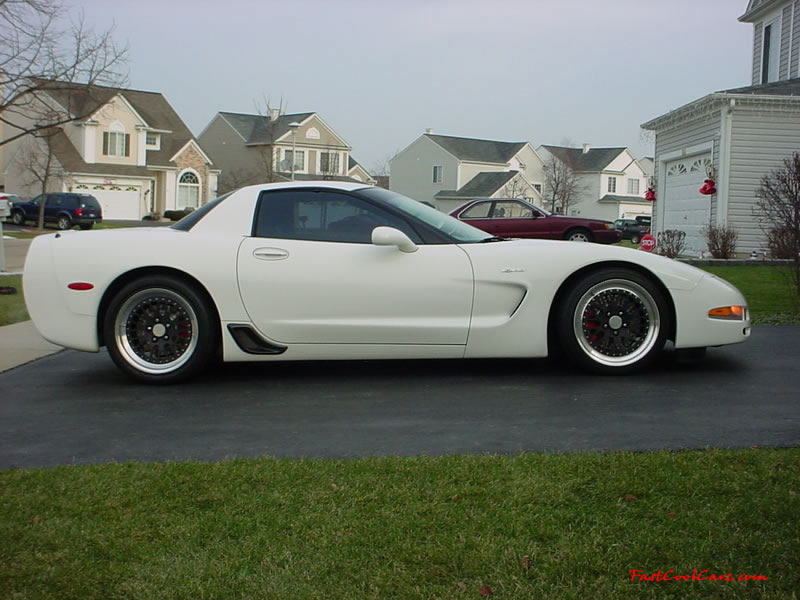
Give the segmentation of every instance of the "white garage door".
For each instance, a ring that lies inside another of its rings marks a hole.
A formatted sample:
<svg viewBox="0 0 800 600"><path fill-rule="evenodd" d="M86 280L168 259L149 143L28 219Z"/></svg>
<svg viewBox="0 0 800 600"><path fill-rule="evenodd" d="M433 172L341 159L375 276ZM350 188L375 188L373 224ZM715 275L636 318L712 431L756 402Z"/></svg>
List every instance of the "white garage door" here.
<svg viewBox="0 0 800 600"><path fill-rule="evenodd" d="M91 194L98 200L102 208L104 220L140 220L143 215L141 207L141 188L137 186L92 186L87 190L81 192Z"/></svg>
<svg viewBox="0 0 800 600"><path fill-rule="evenodd" d="M709 223L711 197L702 195L698 191L707 177L706 166L711 164L710 155L704 155L672 161L666 165L666 180L664 206L664 220L659 230L671 229L686 232L686 254L697 255L708 248L701 230Z"/></svg>

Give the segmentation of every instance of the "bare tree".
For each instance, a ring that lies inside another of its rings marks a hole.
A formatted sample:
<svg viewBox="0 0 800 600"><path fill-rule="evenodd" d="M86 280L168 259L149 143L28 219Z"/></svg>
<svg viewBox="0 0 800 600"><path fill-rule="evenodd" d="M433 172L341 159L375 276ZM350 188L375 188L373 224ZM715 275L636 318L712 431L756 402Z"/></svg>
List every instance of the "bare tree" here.
<svg viewBox="0 0 800 600"><path fill-rule="evenodd" d="M374 176L390 176L390 170L391 172L390 164L392 160L400 151L400 149L396 149L395 151L384 155L371 165L370 174Z"/></svg>
<svg viewBox="0 0 800 600"><path fill-rule="evenodd" d="M790 258L793 262L793 272L797 294L800 296L800 153L795 152L788 158L784 159L782 167L773 170L762 178L760 186L756 191L757 203L754 211L766 235L771 252L783 258Z"/></svg>
<svg viewBox="0 0 800 600"><path fill-rule="evenodd" d="M531 187L520 175L516 175L508 182L504 186L501 190L501 197L525 199L530 198Z"/></svg>
<svg viewBox="0 0 800 600"><path fill-rule="evenodd" d="M549 211L556 213L558 208L563 214L567 214L569 206L575 202L584 189L579 177L570 163L568 156L558 157L551 152L544 163L545 185L545 201L549 206Z"/></svg>
<svg viewBox="0 0 800 600"><path fill-rule="evenodd" d="M37 225L40 230L44 228L44 220L47 189L57 183L62 183L67 174L56 157L54 148L57 136L64 135L59 128L52 128L47 130L40 130L32 134L31 138L27 141L15 159L16 165L23 175L23 185L41 190Z"/></svg>
<svg viewBox="0 0 800 600"><path fill-rule="evenodd" d="M1 146L29 134L50 129L71 121L88 117L102 104L102 100L93 101L92 96L95 86L122 87L126 80L127 48L118 48L112 36L113 28L98 32L85 24L82 15L72 22L68 19L64 6L57 0L0 0L0 122L8 126L0 142ZM50 94L61 89L73 92L78 88L86 93L75 102L70 101L77 96L72 93L63 95L66 105L56 106Z"/></svg>

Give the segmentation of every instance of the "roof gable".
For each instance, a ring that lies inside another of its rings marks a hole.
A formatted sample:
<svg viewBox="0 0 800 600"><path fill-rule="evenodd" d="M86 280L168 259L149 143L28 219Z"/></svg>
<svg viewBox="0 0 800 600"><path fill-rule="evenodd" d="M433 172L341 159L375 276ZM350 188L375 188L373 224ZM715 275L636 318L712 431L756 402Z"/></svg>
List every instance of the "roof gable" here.
<svg viewBox="0 0 800 600"><path fill-rule="evenodd" d="M516 176L518 175L518 171L510 171L482 172L478 174L458 190L442 191L436 194L436 198L467 198L490 197L496 193Z"/></svg>
<svg viewBox="0 0 800 600"><path fill-rule="evenodd" d="M295 122L301 123L312 117L316 113L307 113L285 114L281 115L274 121L268 116L226 112L219 113L232 128L244 139L246 144L271 144L290 132L289 124Z"/></svg>
<svg viewBox="0 0 800 600"><path fill-rule="evenodd" d="M424 134L424 136L449 152L457 158L463 161L505 164L513 158L528 142L506 142L430 134Z"/></svg>

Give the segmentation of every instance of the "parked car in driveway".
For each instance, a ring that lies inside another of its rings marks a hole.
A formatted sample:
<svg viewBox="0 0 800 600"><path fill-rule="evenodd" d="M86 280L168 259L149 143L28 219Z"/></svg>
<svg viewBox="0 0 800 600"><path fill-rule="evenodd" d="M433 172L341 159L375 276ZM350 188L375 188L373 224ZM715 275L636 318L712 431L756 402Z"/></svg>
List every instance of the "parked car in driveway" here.
<svg viewBox="0 0 800 600"><path fill-rule="evenodd" d="M49 193L44 195L40 195L28 202L21 201L12 203L10 220L17 225L23 225L26 221L38 222L41 202L44 198L45 204L44 220L45 224L55 224L58 229L64 230L71 229L76 225L85 230L90 229L97 223L102 221L102 208L95 197L87 194L67 193Z"/></svg>
<svg viewBox="0 0 800 600"><path fill-rule="evenodd" d="M634 244L638 244L644 234L650 232L650 217L637 217L634 219L618 219L614 221L615 228L621 232L622 238L629 240Z"/></svg>
<svg viewBox="0 0 800 600"><path fill-rule="evenodd" d="M85 234L73 231L37 236L28 250L23 279L24 295L29 314L44 338L58 345L96 353L104 344L116 366L135 379L151 383L170 383L202 373L217 357L230 361L526 357L546 357L556 348L579 367L602 373L628 373L653 364L668 339L680 350L746 341L751 329L745 298L730 284L694 267L660 256L611 245L567 244L556 240L510 239L489 234L416 201L384 189L357 183L326 181L293 181L245 187L208 203L170 227L111 229Z"/></svg>
<svg viewBox="0 0 800 600"><path fill-rule="evenodd" d="M621 235L611 222L607 221L558 215L552 214L523 200L517 199L479 199L466 203L449 214L479 229L500 237L550 239L605 243L615 243L621 239Z"/></svg>

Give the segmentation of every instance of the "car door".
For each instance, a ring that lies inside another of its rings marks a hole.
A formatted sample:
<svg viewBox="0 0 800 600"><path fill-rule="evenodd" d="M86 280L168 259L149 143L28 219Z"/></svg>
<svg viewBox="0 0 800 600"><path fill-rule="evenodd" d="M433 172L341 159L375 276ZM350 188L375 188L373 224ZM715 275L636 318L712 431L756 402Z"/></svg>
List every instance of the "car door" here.
<svg viewBox="0 0 800 600"><path fill-rule="evenodd" d="M525 202L516 200L497 200L494 204L492 215L495 235L517 238L532 238L541 237L539 224L534 216L534 208Z"/></svg>
<svg viewBox="0 0 800 600"><path fill-rule="evenodd" d="M55 222L61 209L62 195L50 193L46 195L45 214L44 220L51 223Z"/></svg>
<svg viewBox="0 0 800 600"><path fill-rule="evenodd" d="M282 343L466 345L472 307L473 278L470 260L464 251L455 244L424 244L410 223L375 204L351 194L306 188L263 192L258 202L252 236L245 239L238 250L237 267L240 293L248 315L263 335ZM416 252L404 252L393 246L379 246L371 244L371 231L379 225L394 227L406 233L417 245Z"/></svg>
<svg viewBox="0 0 800 600"><path fill-rule="evenodd" d="M499 224L492 219L492 208L495 201L489 200L485 200L476 202L458 214L458 218L483 231L496 235L495 231Z"/></svg>

